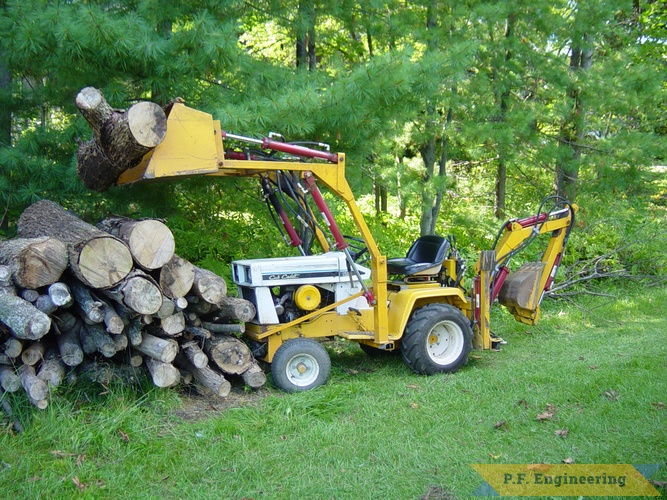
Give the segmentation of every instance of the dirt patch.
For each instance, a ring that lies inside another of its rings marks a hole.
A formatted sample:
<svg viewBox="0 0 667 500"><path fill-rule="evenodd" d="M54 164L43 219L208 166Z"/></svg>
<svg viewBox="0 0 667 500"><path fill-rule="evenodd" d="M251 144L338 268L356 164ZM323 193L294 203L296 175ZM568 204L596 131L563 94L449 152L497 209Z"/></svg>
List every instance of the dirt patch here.
<svg viewBox="0 0 667 500"><path fill-rule="evenodd" d="M256 406L262 399L272 393L271 389L261 388L257 390L249 391L242 387L233 387L229 395L224 399L213 397L203 396L194 391L185 390L181 392L182 405L174 411L174 414L183 419L189 421L195 421L212 417L231 408L248 407Z"/></svg>

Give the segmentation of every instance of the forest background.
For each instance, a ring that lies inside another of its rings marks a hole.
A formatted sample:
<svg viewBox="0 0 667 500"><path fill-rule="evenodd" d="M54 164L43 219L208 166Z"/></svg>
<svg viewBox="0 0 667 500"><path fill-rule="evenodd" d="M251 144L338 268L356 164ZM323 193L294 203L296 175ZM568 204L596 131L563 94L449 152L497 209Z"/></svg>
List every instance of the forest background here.
<svg viewBox="0 0 667 500"><path fill-rule="evenodd" d="M401 256L419 233L455 234L463 253L474 262L479 251L490 247L501 219L532 214L545 196L558 193L581 206L566 260L572 282L598 283L598 277L633 278L664 276L666 270L665 245L666 170L665 68L667 2L660 0L571 1L339 1L291 0L247 1L2 1L0 13L0 232L10 238L21 210L41 198L53 199L93 222L111 214L163 217L176 235L178 253L195 262L226 275L231 259L293 254L269 221L256 181L202 178L108 190L102 194L86 191L76 174L74 154L79 141L91 135L73 99L85 85L100 88L113 106L123 109L142 99L164 104L176 96L221 120L223 129L241 135L261 137L274 130L290 140L317 140L347 154L347 176L384 255ZM350 233L352 221L340 212L341 225Z"/></svg>

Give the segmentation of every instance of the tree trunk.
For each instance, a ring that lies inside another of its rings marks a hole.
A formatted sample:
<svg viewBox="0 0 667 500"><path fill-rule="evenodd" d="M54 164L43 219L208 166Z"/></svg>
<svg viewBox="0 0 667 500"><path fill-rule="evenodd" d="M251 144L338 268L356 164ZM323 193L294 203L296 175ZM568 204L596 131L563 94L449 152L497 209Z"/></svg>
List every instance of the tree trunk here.
<svg viewBox="0 0 667 500"><path fill-rule="evenodd" d="M59 280L68 263L67 246L58 239L51 237L40 237L38 238L21 238L5 241L0 241L0 264L9 266L15 284L22 288L34 289L50 285Z"/></svg>
<svg viewBox="0 0 667 500"><path fill-rule="evenodd" d="M16 358L21 355L23 349L23 345L21 341L13 337L11 337L4 341L0 349L5 355L11 358Z"/></svg>
<svg viewBox="0 0 667 500"><path fill-rule="evenodd" d="M174 256L175 243L173 235L169 228L161 221L153 219L136 220L123 217L113 217L101 221L96 227L119 238L126 243L136 263L145 270L153 270L162 267Z"/></svg>
<svg viewBox="0 0 667 500"><path fill-rule="evenodd" d="M82 349L79 337L79 331L81 327L81 324L77 322L73 328L60 334L56 338L60 355L62 360L66 365L71 367L80 365L83 361L84 353Z"/></svg>
<svg viewBox="0 0 667 500"><path fill-rule="evenodd" d="M223 335L216 335L205 342L205 351L213 362L225 373L233 375L239 375L246 371L250 366L253 360L252 354L249 348L241 341L235 337Z"/></svg>
<svg viewBox="0 0 667 500"><path fill-rule="evenodd" d="M19 376L15 373L14 369L10 366L0 365L0 385L5 392L14 392L18 391L21 387L21 380Z"/></svg>
<svg viewBox="0 0 667 500"><path fill-rule="evenodd" d="M104 303L93 298L89 289L80 282L73 280L70 283L70 287L75 301L83 317L94 323L99 323L103 321L105 316L104 307Z"/></svg>
<svg viewBox="0 0 667 500"><path fill-rule="evenodd" d="M193 341L181 344L181 351L187 360L194 366L198 368L202 368L208 365L209 360L205 353L198 346L197 342Z"/></svg>
<svg viewBox="0 0 667 500"><path fill-rule="evenodd" d="M31 366L35 365L44 359L45 350L45 346L42 342L36 341L31 344L25 349L21 352L21 359L23 364Z"/></svg>
<svg viewBox="0 0 667 500"><path fill-rule="evenodd" d="M22 365L18 370L18 374L21 380L22 386L31 400L38 401L46 400L48 396L48 387L45 382L36 377L34 367L27 365Z"/></svg>
<svg viewBox="0 0 667 500"><path fill-rule="evenodd" d="M68 245L70 270L86 285L95 288L105 288L113 286L125 278L132 268L133 263L131 254L123 242L85 222L52 201L42 200L25 209L18 221L18 237L31 238L46 236L56 237Z"/></svg>
<svg viewBox="0 0 667 500"><path fill-rule="evenodd" d="M160 287L165 295L172 299L178 299L186 296L190 291L194 282L195 270L195 266L186 260L174 254L172 258L160 269L159 280Z"/></svg>
<svg viewBox="0 0 667 500"><path fill-rule="evenodd" d="M94 324L85 324L84 327L86 333L93 341L96 347L96 350L101 353L104 357L109 358L115 355L117 351L115 343L111 337L100 324L96 323Z"/></svg>
<svg viewBox="0 0 667 500"><path fill-rule="evenodd" d="M151 315L157 313L162 304L162 294L160 289L156 282L148 275L136 269L135 269L120 283L112 289L102 291L104 294L127 307L134 312L145 315Z"/></svg>
<svg viewBox="0 0 667 500"><path fill-rule="evenodd" d="M58 387L62 382L65 376L65 367L62 361L55 356L48 355L41 365L37 373L37 377L52 387Z"/></svg>
<svg viewBox="0 0 667 500"><path fill-rule="evenodd" d="M172 315L162 319L160 321L161 328L164 333L171 336L179 334L184 331L185 327L185 318L183 312L179 312Z"/></svg>
<svg viewBox="0 0 667 500"><path fill-rule="evenodd" d="M196 388L205 395L212 394L222 398L226 397L231 392L231 384L220 374L209 367L208 365L200 368L196 367L186 360L181 360L181 367L192 374L199 387Z"/></svg>
<svg viewBox="0 0 667 500"><path fill-rule="evenodd" d="M48 289L48 294L52 302L55 306L60 307L67 308L73 304L73 298L71 292L69 288L65 283L59 282L54 282Z"/></svg>

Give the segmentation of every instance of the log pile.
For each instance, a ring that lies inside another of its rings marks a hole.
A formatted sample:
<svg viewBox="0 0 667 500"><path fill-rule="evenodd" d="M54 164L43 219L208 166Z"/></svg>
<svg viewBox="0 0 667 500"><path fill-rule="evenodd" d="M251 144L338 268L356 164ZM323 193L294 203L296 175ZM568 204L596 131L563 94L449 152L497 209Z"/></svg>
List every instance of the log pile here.
<svg viewBox="0 0 667 500"><path fill-rule="evenodd" d="M92 226L52 201L43 200L27 208L19 219L17 239L0 242L0 390L7 392L24 390L35 407L46 408L50 389L80 372L99 381L108 382L116 365L120 370L144 367L156 386L165 388L187 383L202 394L225 398L231 390L230 377L236 377L251 388L261 387L267 380L245 343L239 339L245 323L255 317L254 305L244 300L228 296L226 283L220 276L198 267L175 254L173 235L163 222L156 220L137 220L115 217Z"/></svg>

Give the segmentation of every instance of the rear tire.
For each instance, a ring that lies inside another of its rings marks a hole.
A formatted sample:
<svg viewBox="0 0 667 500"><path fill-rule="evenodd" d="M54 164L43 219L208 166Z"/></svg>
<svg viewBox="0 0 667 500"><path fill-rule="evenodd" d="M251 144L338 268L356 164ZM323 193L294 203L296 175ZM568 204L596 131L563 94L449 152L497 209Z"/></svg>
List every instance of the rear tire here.
<svg viewBox="0 0 667 500"><path fill-rule="evenodd" d="M273 382L276 387L288 393L307 391L325 384L329 380L331 369L331 362L328 353L317 341L307 338L296 338L286 342L279 347L274 355L271 367Z"/></svg>
<svg viewBox="0 0 667 500"><path fill-rule="evenodd" d="M438 373L453 373L466 363L472 347L472 339L473 335L469 321L460 310L448 304L433 303L416 310L407 324L401 343L401 353L404 361L412 370L419 374L432 375Z"/></svg>

